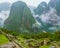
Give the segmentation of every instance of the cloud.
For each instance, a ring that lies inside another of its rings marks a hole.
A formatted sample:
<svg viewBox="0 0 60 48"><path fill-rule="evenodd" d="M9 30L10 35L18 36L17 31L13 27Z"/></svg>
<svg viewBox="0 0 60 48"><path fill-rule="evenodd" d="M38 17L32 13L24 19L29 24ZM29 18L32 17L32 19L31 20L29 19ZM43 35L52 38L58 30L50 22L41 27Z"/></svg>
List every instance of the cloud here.
<svg viewBox="0 0 60 48"><path fill-rule="evenodd" d="M36 6L41 3L43 1L47 2L47 3L51 0L1 0L0 3L5 2L11 2L12 3L16 1L24 1L29 7L29 5L34 6L38 7Z"/></svg>
<svg viewBox="0 0 60 48"><path fill-rule="evenodd" d="M0 13L0 18L4 19L3 20L7 19L8 15L9 15L9 11L3 11L1 12Z"/></svg>

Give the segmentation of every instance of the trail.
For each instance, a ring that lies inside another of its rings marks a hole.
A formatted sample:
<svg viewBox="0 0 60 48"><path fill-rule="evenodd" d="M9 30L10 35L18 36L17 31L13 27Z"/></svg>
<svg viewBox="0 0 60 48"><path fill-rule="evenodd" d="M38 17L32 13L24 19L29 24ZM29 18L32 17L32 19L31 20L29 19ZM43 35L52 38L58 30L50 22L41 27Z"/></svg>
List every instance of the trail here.
<svg viewBox="0 0 60 48"><path fill-rule="evenodd" d="M0 48L13 48L14 45L12 43L8 43L8 44L1 45Z"/></svg>
<svg viewBox="0 0 60 48"><path fill-rule="evenodd" d="M7 37L9 41L13 44L13 48L23 48L23 46L19 43L18 42L14 37L15 36L10 35L6 33L1 30L0 31L1 33L6 36L6 39Z"/></svg>

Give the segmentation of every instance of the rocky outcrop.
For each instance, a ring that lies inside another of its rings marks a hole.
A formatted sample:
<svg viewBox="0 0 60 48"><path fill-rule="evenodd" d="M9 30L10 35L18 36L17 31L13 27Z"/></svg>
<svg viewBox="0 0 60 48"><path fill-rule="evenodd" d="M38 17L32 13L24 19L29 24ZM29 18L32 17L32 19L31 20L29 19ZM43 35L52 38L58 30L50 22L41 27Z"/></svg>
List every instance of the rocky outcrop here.
<svg viewBox="0 0 60 48"><path fill-rule="evenodd" d="M32 15L30 10L27 5L23 2L19 1L18 1L14 3L13 3L11 7L10 14L8 18L4 23L4 28L9 29L7 30L15 31L24 32L32 30L32 26L35 22L35 21Z"/></svg>

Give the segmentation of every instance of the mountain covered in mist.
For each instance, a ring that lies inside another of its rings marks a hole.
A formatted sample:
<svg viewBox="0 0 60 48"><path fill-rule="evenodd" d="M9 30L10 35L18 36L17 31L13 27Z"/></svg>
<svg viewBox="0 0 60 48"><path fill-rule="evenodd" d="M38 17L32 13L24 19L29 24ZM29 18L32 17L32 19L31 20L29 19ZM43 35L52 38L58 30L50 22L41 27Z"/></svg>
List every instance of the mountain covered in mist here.
<svg viewBox="0 0 60 48"><path fill-rule="evenodd" d="M35 11L35 14L40 15L47 12L48 10L48 6L46 2L41 2L38 6L34 11Z"/></svg>
<svg viewBox="0 0 60 48"><path fill-rule="evenodd" d="M31 6L30 5L28 9L28 6L23 2L21 2L19 1L12 4L9 16L7 20L5 20L4 24L4 28L6 28L10 30L16 30L20 31L25 30L26 31L30 30L34 30L35 28L35 31L38 30L38 27L41 32L41 30L49 32L52 31L60 30L60 5L59 7L60 3L60 0L49 0L51 1L47 4L46 2L42 2L36 7L38 8ZM33 27L34 29L32 29ZM35 23L35 21L36 21L36 22ZM13 28L14 29L12 29L12 28Z"/></svg>
<svg viewBox="0 0 60 48"><path fill-rule="evenodd" d="M7 19L8 20L5 20L4 24L4 28L5 28L12 31L23 31L21 32L27 31L31 31L32 29L32 27L35 22L35 21L32 15L30 10L27 5L23 2L19 1L16 2L12 4L9 16Z"/></svg>
<svg viewBox="0 0 60 48"><path fill-rule="evenodd" d="M0 3L0 27L3 27L4 20L8 17L10 8L11 3L7 2L2 2L4 3Z"/></svg>
<svg viewBox="0 0 60 48"><path fill-rule="evenodd" d="M51 0L48 5L49 6L56 9L58 15L59 13L60 15L60 0Z"/></svg>
<svg viewBox="0 0 60 48"><path fill-rule="evenodd" d="M51 31L60 30L60 0L50 0L50 2L48 4L45 2L40 3L36 9L34 10L35 14L36 15L34 15L36 20L38 21L36 22L39 22L41 28L46 31L50 32Z"/></svg>

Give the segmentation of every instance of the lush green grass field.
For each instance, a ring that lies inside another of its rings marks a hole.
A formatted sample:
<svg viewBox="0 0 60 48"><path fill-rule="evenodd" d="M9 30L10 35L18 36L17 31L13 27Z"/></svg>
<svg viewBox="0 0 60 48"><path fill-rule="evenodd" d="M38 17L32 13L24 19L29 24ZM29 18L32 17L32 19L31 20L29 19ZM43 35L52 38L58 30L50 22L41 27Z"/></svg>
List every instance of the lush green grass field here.
<svg viewBox="0 0 60 48"><path fill-rule="evenodd" d="M0 45L5 44L9 42L7 38L3 35L0 34Z"/></svg>
<svg viewBox="0 0 60 48"><path fill-rule="evenodd" d="M39 48L49 48L49 46L47 45L46 46L42 46Z"/></svg>

